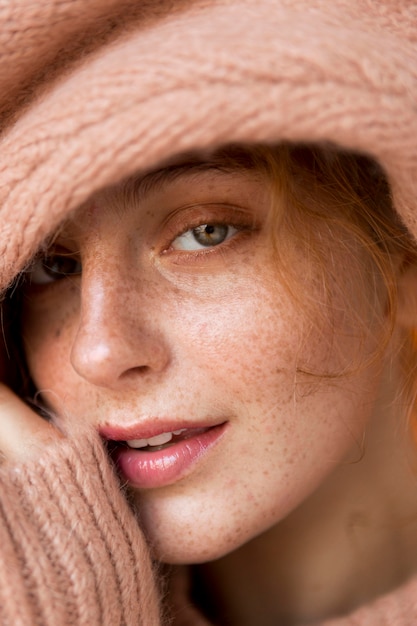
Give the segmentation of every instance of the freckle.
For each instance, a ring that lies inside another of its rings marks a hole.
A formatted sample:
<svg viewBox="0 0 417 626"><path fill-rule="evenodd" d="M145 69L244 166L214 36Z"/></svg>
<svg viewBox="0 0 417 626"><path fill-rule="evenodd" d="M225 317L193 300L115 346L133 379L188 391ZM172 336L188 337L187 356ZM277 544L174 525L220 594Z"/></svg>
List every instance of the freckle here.
<svg viewBox="0 0 417 626"><path fill-rule="evenodd" d="M57 328L59 329L56 329L55 334L55 338L59 338L61 334L61 328Z"/></svg>

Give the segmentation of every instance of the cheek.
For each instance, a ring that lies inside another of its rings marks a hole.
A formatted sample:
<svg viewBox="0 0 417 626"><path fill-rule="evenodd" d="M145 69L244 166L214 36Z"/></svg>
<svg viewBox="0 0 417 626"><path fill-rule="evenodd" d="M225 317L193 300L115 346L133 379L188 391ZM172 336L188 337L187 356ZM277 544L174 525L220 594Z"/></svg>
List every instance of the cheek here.
<svg viewBox="0 0 417 626"><path fill-rule="evenodd" d="M31 301L30 296L25 296L21 324L23 343L28 368L37 389L58 389L62 383L66 383L71 373L70 362L70 354L79 314L79 288L75 285L67 285L64 292L51 303L47 294L44 298L39 295Z"/></svg>
<svg viewBox="0 0 417 626"><path fill-rule="evenodd" d="M231 398L233 394L240 403L243 399L248 406L269 399L278 402L284 393L286 402L292 394L298 367L307 362L318 365L324 359L324 342L321 346L311 345L305 341L306 329L305 315L278 283L272 270L269 275L264 271L255 275L235 276L233 287L220 293L216 299L183 298L180 309L173 315L171 323L177 342L178 360L188 365L190 381L209 376L211 384L217 384L219 393Z"/></svg>
<svg viewBox="0 0 417 626"><path fill-rule="evenodd" d="M211 390L210 402L215 406L224 407L234 415L248 418L246 426L250 435L260 442L258 453L262 456L262 446L273 449L278 442L278 452L271 463L290 466L306 453L306 440L310 439L310 452L328 447L330 457L333 444L351 445L360 432L367 417L368 406L364 404L373 392L379 372L379 365L376 360L372 368L358 368L348 377L340 375L358 349L353 337L349 337L349 329L341 322L336 328L334 319L329 318L319 331L306 322L304 312L299 311L292 300L268 281L253 287L256 281L248 281L252 291L250 298L230 298L227 306L218 307L183 307L181 316L183 333L187 339L181 346L180 360L188 366L187 387L204 390L199 397L207 399L206 388ZM234 457L238 460L253 454L257 445L252 438L248 438ZM367 357L373 346L362 345L363 357ZM240 293L248 293L248 289L241 288Z"/></svg>

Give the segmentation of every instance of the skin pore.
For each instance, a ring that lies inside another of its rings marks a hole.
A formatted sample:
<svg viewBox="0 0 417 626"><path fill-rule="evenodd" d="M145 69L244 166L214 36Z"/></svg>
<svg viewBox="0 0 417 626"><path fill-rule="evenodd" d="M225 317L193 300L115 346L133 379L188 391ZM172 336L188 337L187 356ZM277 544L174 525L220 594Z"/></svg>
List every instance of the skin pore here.
<svg viewBox="0 0 417 626"><path fill-rule="evenodd" d="M384 315L383 285L370 306L364 296L369 268L362 252L339 244L337 232L321 228L332 268L343 288L329 281L330 296L322 308L323 294L318 274L312 276L310 258L285 231L281 235L299 275L310 277L306 288L311 311L300 306L280 279L270 237L271 186L262 172L208 166L170 168L140 181L100 192L68 221L28 271L23 294L22 327L25 354L32 379L57 424L75 437L85 422L99 429L113 426L173 429L220 427L221 435L195 462L166 483L152 488L129 488L156 558L170 564L195 564L196 580L204 583L214 616L221 613L233 625L288 626L344 612L400 583L414 570L417 560L415 478L412 444L405 422L399 422L398 390L404 383L399 355L400 329L383 350L378 350L378 336L357 331L354 317L346 313L348 297L369 320Z"/></svg>

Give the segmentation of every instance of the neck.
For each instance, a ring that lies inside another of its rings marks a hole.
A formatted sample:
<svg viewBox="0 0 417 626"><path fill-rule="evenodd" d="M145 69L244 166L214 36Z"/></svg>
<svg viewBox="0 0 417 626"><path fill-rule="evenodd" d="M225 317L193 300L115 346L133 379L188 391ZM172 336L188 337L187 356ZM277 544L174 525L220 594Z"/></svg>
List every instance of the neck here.
<svg viewBox="0 0 417 626"><path fill-rule="evenodd" d="M382 398L366 433L363 450L355 446L348 461L339 467L313 495L283 521L227 556L199 567L197 575L211 598L219 599L214 612L228 617L231 625L248 626L255 623L260 626L295 626L337 615L343 615L400 584L417 570L417 499L415 495L417 467L415 452L406 423L401 428L394 403L386 401L391 386L384 378Z"/></svg>

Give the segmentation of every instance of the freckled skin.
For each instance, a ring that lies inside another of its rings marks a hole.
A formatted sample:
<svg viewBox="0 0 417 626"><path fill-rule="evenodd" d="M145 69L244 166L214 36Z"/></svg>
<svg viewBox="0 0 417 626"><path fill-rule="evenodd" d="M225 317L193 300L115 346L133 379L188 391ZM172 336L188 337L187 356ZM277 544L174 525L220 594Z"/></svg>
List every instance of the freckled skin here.
<svg viewBox="0 0 417 626"><path fill-rule="evenodd" d="M229 424L222 439L186 477L164 488L136 491L134 495L143 525L157 556L170 563L196 563L223 556L281 521L315 491L350 454L369 419L376 396L381 362L377 361L351 375L349 380L314 380L299 373L300 368L324 372L339 370L343 363L322 337L338 337L347 363L352 353L350 324L332 315L316 341L310 330L310 322L279 280L265 225L270 200L262 181L252 175L211 173L182 177L144 196L139 203L125 201L118 188L95 197L95 212L80 210L61 235L61 245L75 254L80 250L83 274L31 289L26 295L22 324L27 359L35 384L52 410L71 432L81 420L97 425L138 423L145 417L182 419L225 421ZM188 206L200 205L201 222L214 220L211 203L242 207L261 224L199 258L167 252L167 220L175 213L177 236L187 225ZM342 281L350 266L341 258L339 275ZM297 260L301 273L305 262L301 255ZM365 342L362 349L369 353L374 346Z"/></svg>

